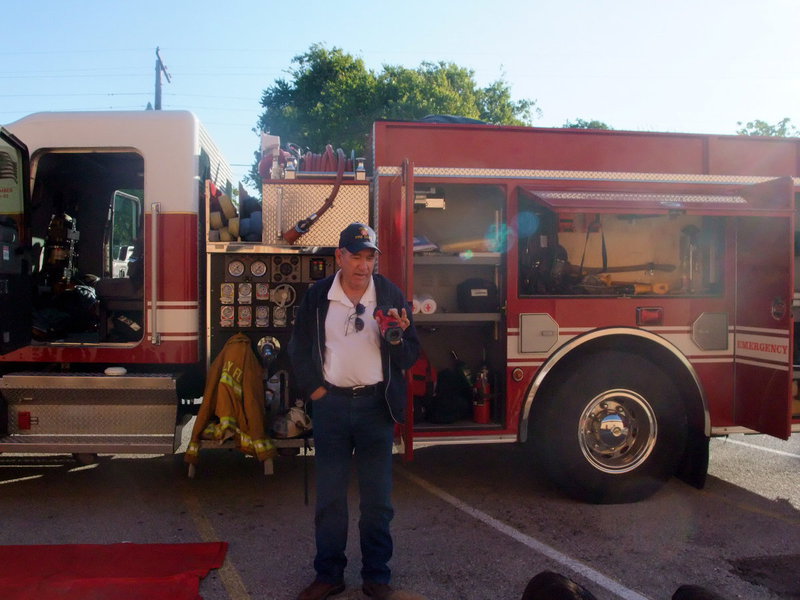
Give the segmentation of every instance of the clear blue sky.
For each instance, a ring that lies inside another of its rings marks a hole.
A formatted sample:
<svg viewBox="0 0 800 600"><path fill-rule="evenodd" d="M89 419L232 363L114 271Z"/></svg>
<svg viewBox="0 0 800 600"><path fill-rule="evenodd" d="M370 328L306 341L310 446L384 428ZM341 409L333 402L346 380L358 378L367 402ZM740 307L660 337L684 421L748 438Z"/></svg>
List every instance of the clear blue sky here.
<svg viewBox="0 0 800 600"><path fill-rule="evenodd" d="M515 99L534 99L543 114L533 125L555 128L577 118L602 120L617 129L734 134L739 121L761 119L772 124L787 116L800 127L800 0L507 0L503 2L434 0L393 2L307 2L176 0L39 0L33 3L4 0L0 76L0 124L9 123L29 113L43 110L142 109L153 100L155 49L158 45L173 81L163 86L163 109L192 109L212 133L239 177L247 170L259 141L252 129L260 112L260 93L288 72L292 58L319 42L363 58L368 67L378 72L385 63L415 68L423 61L449 61L473 70L480 86L504 77Z"/></svg>

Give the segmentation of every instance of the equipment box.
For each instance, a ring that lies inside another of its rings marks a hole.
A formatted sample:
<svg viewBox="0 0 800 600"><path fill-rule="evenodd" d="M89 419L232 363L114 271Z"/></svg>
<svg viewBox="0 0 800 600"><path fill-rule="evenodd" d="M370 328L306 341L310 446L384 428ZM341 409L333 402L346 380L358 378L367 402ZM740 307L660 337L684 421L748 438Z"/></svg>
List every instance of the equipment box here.
<svg viewBox="0 0 800 600"><path fill-rule="evenodd" d="M174 377L164 375L132 375L110 376L87 374L64 374L18 373L5 375L0 381L0 392L8 408L8 437L1 439L5 451L12 452L23 451L44 452L56 447L60 451L83 452L114 452L135 445L144 453L173 453L177 406Z"/></svg>
<svg viewBox="0 0 800 600"><path fill-rule="evenodd" d="M266 244L285 244L281 234L292 228L299 222L318 211L335 187L333 183L297 181L298 182L282 181L279 183L268 183L263 185L263 223L262 242ZM296 245L338 247L339 233L349 224L353 222L369 223L369 185L365 182L342 182L332 205L307 232L300 237Z"/></svg>

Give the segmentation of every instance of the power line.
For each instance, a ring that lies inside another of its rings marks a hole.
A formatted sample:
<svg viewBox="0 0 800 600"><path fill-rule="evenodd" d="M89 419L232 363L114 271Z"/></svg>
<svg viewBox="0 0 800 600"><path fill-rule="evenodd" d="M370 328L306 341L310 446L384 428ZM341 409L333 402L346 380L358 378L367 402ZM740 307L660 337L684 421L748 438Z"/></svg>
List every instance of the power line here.
<svg viewBox="0 0 800 600"><path fill-rule="evenodd" d="M36 93L2 94L6 98L45 98L62 97L66 98L85 97L94 97L139 96L150 97L149 92L83 92L79 93ZM200 94L162 93L163 96L175 99L186 98L196 98L230 100L235 100L253 102L260 105L258 98L254 97L221 96ZM203 107L215 110L249 110L247 109L233 109L227 105L218 107Z"/></svg>
<svg viewBox="0 0 800 600"><path fill-rule="evenodd" d="M85 77L110 74L115 75L134 75L145 72L144 69L133 67L118 68L114 67L97 67L80 69L66 68L33 70L29 69L0 71L0 78L35 78L39 77L46 78L51 77L55 78L70 77ZM195 70L181 71L182 75L198 76L219 75L264 75L268 76L287 75L284 71L267 70L256 67L226 67L222 70Z"/></svg>
<svg viewBox="0 0 800 600"><path fill-rule="evenodd" d="M105 106L85 107L65 109L60 109L54 112L72 112L93 111L116 110L145 110L142 104L137 105L125 106ZM28 108L23 109L13 110L4 110L0 111L0 114L15 114L23 116L36 112L51 112L51 109L43 109L39 111Z"/></svg>
<svg viewBox="0 0 800 600"><path fill-rule="evenodd" d="M171 93L170 93L164 95L167 96L182 97L197 97L213 99L243 100L250 101L254 99L251 97L221 96L216 95L200 94Z"/></svg>
<svg viewBox="0 0 800 600"><path fill-rule="evenodd" d="M0 79L39 79L43 80L48 79L68 79L91 78L95 78L99 76L106 77L122 77L129 78L132 76L144 75L144 73L139 71L130 71L132 72L120 73L98 73L82 75L72 75L60 73L61 74L47 75L4 75L0 74Z"/></svg>
<svg viewBox="0 0 800 600"><path fill-rule="evenodd" d="M20 73L31 74L54 73L70 73L93 72L112 70L120 71L115 67L107 67L71 68L59 68L35 69L26 68L21 70L5 71L0 71L0 75L15 75ZM126 69L131 72L137 72L141 70L140 68L131 67Z"/></svg>
<svg viewBox="0 0 800 600"><path fill-rule="evenodd" d="M94 48L85 50L75 49L41 50L14 50L0 51L0 56L9 55L59 55L59 56L71 54L96 54L98 51L104 54L115 53L138 52L144 53L150 51L150 48L109 49L105 48L99 50ZM185 52L194 54L199 53L208 53L215 54L223 52L245 53L249 55L256 53L272 53L281 54L285 53L285 48L270 49L266 48L254 48L250 46L246 48L213 48L206 46L192 48L182 47L171 47L165 48L171 52Z"/></svg>
<svg viewBox="0 0 800 600"><path fill-rule="evenodd" d="M191 106L191 110L209 110L231 112L248 112L261 110L262 109L250 108L240 108L220 107L206 106L186 105L182 105L179 106ZM174 105L170 105L172 110L178 109L178 107Z"/></svg>
<svg viewBox="0 0 800 600"><path fill-rule="evenodd" d="M79 111L144 109L146 101L141 104L132 106L128 105L120 106L116 105L102 106L83 106L64 108L57 106L48 106L44 108L38 108L28 105L15 109L8 109L7 105L4 110L0 110L0 114L29 114L33 112L46 111L68 112ZM190 103L170 103L161 107L165 110L188 110L192 112L205 111L214 111L222 113L251 113L255 119L264 110L260 107L248 108L232 108L228 106L197 106ZM246 123L221 122L218 124L244 126L251 127L253 123ZM149 94L135 94L138 96L149 97ZM203 120L204 124L209 125L210 121Z"/></svg>
<svg viewBox="0 0 800 600"><path fill-rule="evenodd" d="M82 93L65 93L27 94L3 94L3 96L7 98L12 97L70 97L95 96L149 96L149 94L144 92L119 92L97 93L84 92Z"/></svg>
<svg viewBox="0 0 800 600"><path fill-rule="evenodd" d="M69 54L95 54L99 51L97 49L75 50L57 49L59 50L39 50L35 51L25 50L18 50L0 51L0 56L9 55L23 56L26 55L57 55L61 56ZM145 50L141 48L136 49L102 49L103 54L113 53L136 52L144 52Z"/></svg>

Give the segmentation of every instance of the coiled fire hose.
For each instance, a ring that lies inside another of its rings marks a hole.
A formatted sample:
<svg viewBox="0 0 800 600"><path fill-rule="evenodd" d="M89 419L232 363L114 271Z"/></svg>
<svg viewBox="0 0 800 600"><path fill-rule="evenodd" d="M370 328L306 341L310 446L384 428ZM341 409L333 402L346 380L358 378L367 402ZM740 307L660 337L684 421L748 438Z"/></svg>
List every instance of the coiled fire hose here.
<svg viewBox="0 0 800 600"><path fill-rule="evenodd" d="M308 232L310 228L332 205L338 193L345 169L346 159L343 149L339 148L336 152L337 158L337 174L335 183L331 192L321 207L307 218L301 220L293 227L283 232L282 237L286 243L293 244L302 235ZM313 155L305 154L303 158L303 171L328 171L333 169L333 151L332 146L328 145L323 155Z"/></svg>

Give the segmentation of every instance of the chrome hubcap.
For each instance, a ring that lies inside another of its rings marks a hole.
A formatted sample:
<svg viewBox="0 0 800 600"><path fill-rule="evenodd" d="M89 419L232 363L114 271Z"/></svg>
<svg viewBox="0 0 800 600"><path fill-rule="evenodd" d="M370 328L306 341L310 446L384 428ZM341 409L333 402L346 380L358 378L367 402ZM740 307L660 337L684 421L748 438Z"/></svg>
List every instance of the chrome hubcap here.
<svg viewBox="0 0 800 600"><path fill-rule="evenodd" d="M640 466L648 457L655 446L657 434L657 423L654 411L644 397L630 390L616 389L606 391L593 398L586 406L580 418L578 432L579 445L584 456L596 468L601 471L614 474L629 472Z"/></svg>

